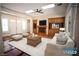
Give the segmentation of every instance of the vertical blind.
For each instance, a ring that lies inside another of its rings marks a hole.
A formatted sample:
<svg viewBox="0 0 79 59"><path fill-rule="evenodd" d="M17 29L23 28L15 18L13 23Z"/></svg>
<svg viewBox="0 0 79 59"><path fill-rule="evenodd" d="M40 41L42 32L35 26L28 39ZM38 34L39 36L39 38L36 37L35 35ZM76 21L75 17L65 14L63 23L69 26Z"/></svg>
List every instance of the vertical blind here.
<svg viewBox="0 0 79 59"><path fill-rule="evenodd" d="M7 32L8 30L8 19L6 18L2 18L2 30L3 32Z"/></svg>
<svg viewBox="0 0 79 59"><path fill-rule="evenodd" d="M24 18L11 16L7 15L9 16L5 15L2 15L3 16L2 19L2 31L5 32L9 32L11 34L15 34L25 32L27 32L27 20ZM4 16L5 16L7 17L5 18Z"/></svg>

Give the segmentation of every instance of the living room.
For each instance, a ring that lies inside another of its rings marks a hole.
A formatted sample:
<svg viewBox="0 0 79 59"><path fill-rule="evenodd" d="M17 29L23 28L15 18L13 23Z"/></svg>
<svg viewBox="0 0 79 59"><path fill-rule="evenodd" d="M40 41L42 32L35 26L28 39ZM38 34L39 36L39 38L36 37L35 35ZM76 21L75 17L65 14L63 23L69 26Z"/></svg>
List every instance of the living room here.
<svg viewBox="0 0 79 59"><path fill-rule="evenodd" d="M1 6L1 12L0 10L1 15L1 19L2 25L1 30L2 28L2 34L4 45L4 55L11 56L71 56L77 53L77 51L74 52L76 53L72 53L68 54L69 53L65 51L65 48L74 48L75 50L75 31L74 27L76 14L77 11L76 10L77 4L60 3L34 3L36 4L32 3L23 3L25 4L21 3L2 3Z"/></svg>

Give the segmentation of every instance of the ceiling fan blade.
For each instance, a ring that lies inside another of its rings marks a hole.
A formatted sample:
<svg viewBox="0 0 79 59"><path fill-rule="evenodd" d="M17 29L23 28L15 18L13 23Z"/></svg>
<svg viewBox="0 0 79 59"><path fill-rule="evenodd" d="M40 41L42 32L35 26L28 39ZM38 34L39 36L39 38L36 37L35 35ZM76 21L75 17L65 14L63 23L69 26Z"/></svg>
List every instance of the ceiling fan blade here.
<svg viewBox="0 0 79 59"><path fill-rule="evenodd" d="M36 13L37 12L40 10L36 9Z"/></svg>
<svg viewBox="0 0 79 59"><path fill-rule="evenodd" d="M42 10L39 10L40 13Z"/></svg>
<svg viewBox="0 0 79 59"><path fill-rule="evenodd" d="M38 9L37 8L35 12L39 13L43 13L41 9L40 10Z"/></svg>
<svg viewBox="0 0 79 59"><path fill-rule="evenodd" d="M42 13L44 12L39 12Z"/></svg>

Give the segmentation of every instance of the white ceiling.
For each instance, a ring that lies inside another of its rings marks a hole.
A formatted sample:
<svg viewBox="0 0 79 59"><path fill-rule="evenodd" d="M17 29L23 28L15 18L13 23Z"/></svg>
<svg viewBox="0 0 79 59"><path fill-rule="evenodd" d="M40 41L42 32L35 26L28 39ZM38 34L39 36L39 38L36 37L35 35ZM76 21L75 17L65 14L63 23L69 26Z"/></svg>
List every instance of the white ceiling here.
<svg viewBox="0 0 79 59"><path fill-rule="evenodd" d="M25 11L39 9L41 9L41 7L47 5L52 4L50 3L5 3L1 5L4 7L15 11L17 11L23 13L25 13ZM50 16L60 15L58 16L63 15L64 17L67 7L68 4L62 4L64 5L53 7L55 8L46 9L42 11L45 13L41 14L37 13L31 13L27 15L34 16L48 16L52 15Z"/></svg>

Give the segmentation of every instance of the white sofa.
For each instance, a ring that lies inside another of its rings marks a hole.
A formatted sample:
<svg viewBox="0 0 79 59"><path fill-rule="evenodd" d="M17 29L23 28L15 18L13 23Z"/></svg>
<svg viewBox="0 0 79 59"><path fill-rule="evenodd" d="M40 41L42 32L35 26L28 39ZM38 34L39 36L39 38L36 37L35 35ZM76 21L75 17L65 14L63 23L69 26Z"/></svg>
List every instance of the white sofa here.
<svg viewBox="0 0 79 59"><path fill-rule="evenodd" d="M58 34L55 34L54 39L53 37L52 41L49 42L46 47L45 52L45 56L66 56L70 54L65 54L64 52L64 48L73 48L74 47L74 43L72 39L70 39L70 38L67 34L68 39L66 44L63 45L59 44L56 43Z"/></svg>
<svg viewBox="0 0 79 59"><path fill-rule="evenodd" d="M23 35L19 34L14 34L16 35L12 35L10 41L17 41L23 38Z"/></svg>

